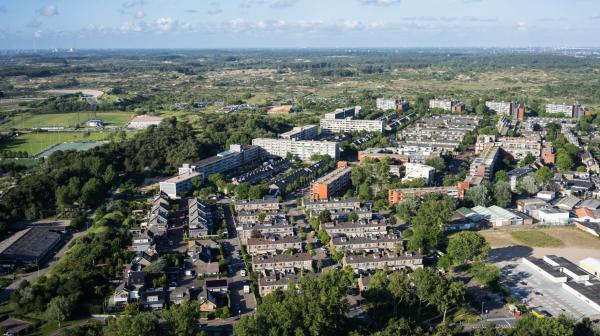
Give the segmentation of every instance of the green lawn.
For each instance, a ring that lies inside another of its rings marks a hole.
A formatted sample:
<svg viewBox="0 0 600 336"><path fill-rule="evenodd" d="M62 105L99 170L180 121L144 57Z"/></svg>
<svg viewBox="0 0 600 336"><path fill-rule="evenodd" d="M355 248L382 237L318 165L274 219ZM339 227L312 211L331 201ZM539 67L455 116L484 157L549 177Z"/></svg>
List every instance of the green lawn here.
<svg viewBox="0 0 600 336"><path fill-rule="evenodd" d="M536 230L526 230L522 231L513 231L509 233L514 239L523 244L528 246L535 247L559 247L564 245L561 240L551 236L546 233L542 231Z"/></svg>
<svg viewBox="0 0 600 336"><path fill-rule="evenodd" d="M109 132L92 132L87 135L87 137L85 132L44 132L42 133L28 133L20 135L14 139L11 143L0 148L0 150L15 151L24 151L28 152L30 156L37 154L53 145L64 142L85 141L99 141L108 139Z"/></svg>
<svg viewBox="0 0 600 336"><path fill-rule="evenodd" d="M133 113L120 111L98 112L94 113L85 111L83 112L60 113L54 114L41 114L33 115L29 113L24 113L20 115L12 117L5 123L0 126L3 129L17 128L20 129L27 129L39 127L57 126L72 127L79 125L83 125L89 119L101 119L105 124L115 126L123 126L133 117Z"/></svg>

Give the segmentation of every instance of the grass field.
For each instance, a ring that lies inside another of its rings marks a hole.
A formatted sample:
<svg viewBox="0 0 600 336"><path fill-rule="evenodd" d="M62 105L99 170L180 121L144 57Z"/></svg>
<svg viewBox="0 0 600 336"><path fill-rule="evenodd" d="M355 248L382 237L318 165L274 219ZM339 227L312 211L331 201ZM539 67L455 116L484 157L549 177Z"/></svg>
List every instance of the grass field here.
<svg viewBox="0 0 600 336"><path fill-rule="evenodd" d="M559 247L564 245L560 239L553 237L546 233L542 231L538 230L528 230L524 231L516 231L510 232L510 235L517 241L522 244L533 247Z"/></svg>
<svg viewBox="0 0 600 336"><path fill-rule="evenodd" d="M96 141L107 140L110 133L106 132L92 132L88 135L84 132L46 132L42 133L28 133L20 135L13 140L10 144L3 146L0 150L15 151L26 151L31 156L36 154L58 143L80 141Z"/></svg>
<svg viewBox="0 0 600 336"><path fill-rule="evenodd" d="M133 113L120 111L98 112L94 113L85 111L87 112L58 113L56 114L42 114L34 115L27 113L9 118L6 123L0 125L0 129L9 129L13 128L22 129L29 129L39 127L59 126L72 127L82 124L91 119L101 119L106 125L113 126L123 126L133 117Z"/></svg>

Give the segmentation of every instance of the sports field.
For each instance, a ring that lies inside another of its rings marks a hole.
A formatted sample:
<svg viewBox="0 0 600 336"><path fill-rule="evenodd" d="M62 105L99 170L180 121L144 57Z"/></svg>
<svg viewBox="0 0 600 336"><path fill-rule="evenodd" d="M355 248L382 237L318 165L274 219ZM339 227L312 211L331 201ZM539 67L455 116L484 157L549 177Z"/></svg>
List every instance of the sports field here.
<svg viewBox="0 0 600 336"><path fill-rule="evenodd" d="M0 129L9 129L13 128L20 129L29 129L39 127L53 127L57 126L68 127L74 127L78 125L84 125L85 122L91 119L101 119L106 125L113 126L124 126L132 117L134 113L121 111L97 112L94 113L85 111L83 112L60 113L54 114L41 114L33 115L29 113L24 113L9 118L4 124L0 125Z"/></svg>
<svg viewBox="0 0 600 336"><path fill-rule="evenodd" d="M17 136L10 144L3 146L0 150L13 151L26 151L31 156L35 155L43 151L56 144L67 142L87 142L107 140L110 133L106 132L91 132L87 134L84 132L45 132L41 133L28 133Z"/></svg>

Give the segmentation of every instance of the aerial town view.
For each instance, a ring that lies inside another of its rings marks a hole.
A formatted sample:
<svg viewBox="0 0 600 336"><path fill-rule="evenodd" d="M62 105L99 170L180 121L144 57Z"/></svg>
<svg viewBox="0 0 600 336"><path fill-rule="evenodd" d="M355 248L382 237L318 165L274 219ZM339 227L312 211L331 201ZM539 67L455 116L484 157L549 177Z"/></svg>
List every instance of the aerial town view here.
<svg viewBox="0 0 600 336"><path fill-rule="evenodd" d="M600 336L600 2L584 0L327 0L177 0L38 0L20 1L0 0L0 335L104 336L305 336L462 336Z"/></svg>

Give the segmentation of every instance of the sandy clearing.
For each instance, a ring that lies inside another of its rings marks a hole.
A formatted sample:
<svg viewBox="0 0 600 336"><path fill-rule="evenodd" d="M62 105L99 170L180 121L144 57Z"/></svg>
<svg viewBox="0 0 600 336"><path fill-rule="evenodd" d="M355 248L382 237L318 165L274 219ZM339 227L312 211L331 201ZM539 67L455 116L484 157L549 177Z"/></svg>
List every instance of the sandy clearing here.
<svg viewBox="0 0 600 336"><path fill-rule="evenodd" d="M562 256L576 263L587 257L593 257L600 258L600 240L575 228L569 227L563 227L559 228L539 228L545 233L562 241L565 246L557 247L533 247L525 246L513 238L508 231L492 230L480 232L491 245L490 259L494 262L500 262L510 260L514 260L526 256L532 256L539 257L551 254Z"/></svg>

